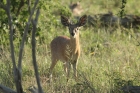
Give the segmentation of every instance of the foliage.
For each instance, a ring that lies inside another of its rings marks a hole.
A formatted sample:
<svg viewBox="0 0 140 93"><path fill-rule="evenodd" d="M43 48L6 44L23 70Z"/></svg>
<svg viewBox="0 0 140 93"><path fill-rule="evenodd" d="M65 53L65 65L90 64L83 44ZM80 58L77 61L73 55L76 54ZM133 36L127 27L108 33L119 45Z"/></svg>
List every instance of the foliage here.
<svg viewBox="0 0 140 93"><path fill-rule="evenodd" d="M52 26L56 26L54 27L60 26L58 20L56 20L57 16L56 15L55 16L53 11L58 11L60 16L62 14L67 16L71 16L70 10L65 6L63 6L57 1L54 2L50 0L44 0L40 1L40 2L38 6L42 9L42 12L46 12L44 16L44 13L41 13L40 18L40 20L44 20L45 19L41 17L47 16L46 17L45 21L46 29L47 31L51 31L52 30ZM21 36L22 38L24 30L27 20L27 16L28 18L29 11L27 6L28 2L23 0L24 2L21 3L25 3L22 5L20 5L21 1L15 0L11 2L11 14L13 18L14 32L14 40L16 40L18 42L22 41L21 40ZM8 39L9 35L8 28L8 22L7 17L5 12L1 7L0 10L1 14L0 21L1 19L0 26L0 34L4 35L0 37L1 38L0 43L1 44L8 44ZM44 42L45 37L43 33L42 34L42 30L45 30L41 28L43 27L38 26L37 30L36 35L38 38L40 43L43 42ZM30 28L28 32L29 34L27 38L26 42L30 42L30 35L32 27L30 25ZM33 0L31 0L30 5L31 3L31 7L33 4ZM42 23L41 25L43 25Z"/></svg>
<svg viewBox="0 0 140 93"><path fill-rule="evenodd" d="M122 0L122 5L120 9L121 9L120 14L121 19L125 14L125 9L124 11L125 7L125 6L127 2L127 0Z"/></svg>

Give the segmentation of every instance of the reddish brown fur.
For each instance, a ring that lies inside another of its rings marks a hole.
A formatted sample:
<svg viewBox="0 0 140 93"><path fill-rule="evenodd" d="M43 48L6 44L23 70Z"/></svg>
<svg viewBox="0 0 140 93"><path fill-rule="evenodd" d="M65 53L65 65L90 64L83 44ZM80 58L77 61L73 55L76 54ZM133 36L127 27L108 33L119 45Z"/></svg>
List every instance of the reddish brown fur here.
<svg viewBox="0 0 140 93"><path fill-rule="evenodd" d="M75 39L70 39L69 37L63 36L59 36L54 39L53 40L51 43L51 50L52 56L53 58L51 59L55 59L60 60L63 62L67 62L69 59L68 57L70 53L71 56L73 55L71 54L76 55L77 55L78 58L80 54L80 52L79 37L78 37ZM68 48L69 46L69 50ZM66 52L70 52L68 53ZM74 42L76 43L73 43Z"/></svg>

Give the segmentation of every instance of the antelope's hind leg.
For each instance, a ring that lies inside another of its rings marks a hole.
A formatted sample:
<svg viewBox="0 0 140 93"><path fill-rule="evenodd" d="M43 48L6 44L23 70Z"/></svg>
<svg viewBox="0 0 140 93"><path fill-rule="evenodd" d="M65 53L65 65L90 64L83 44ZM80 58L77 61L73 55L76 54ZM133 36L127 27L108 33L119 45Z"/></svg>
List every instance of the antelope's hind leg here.
<svg viewBox="0 0 140 93"><path fill-rule="evenodd" d="M58 60L57 59L53 59L52 57L52 62L50 66L48 76L50 80L52 77L52 73L55 66Z"/></svg>

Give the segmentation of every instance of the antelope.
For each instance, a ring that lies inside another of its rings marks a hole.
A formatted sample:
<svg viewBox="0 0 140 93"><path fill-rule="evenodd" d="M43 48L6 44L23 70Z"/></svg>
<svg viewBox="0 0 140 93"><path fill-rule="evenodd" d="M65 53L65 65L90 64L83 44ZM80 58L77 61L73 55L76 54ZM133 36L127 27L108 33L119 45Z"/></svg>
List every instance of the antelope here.
<svg viewBox="0 0 140 93"><path fill-rule="evenodd" d="M64 70L66 73L67 79L67 81L70 73L71 65L73 66L73 69L75 80L77 76L77 62L80 55L80 51L79 34L79 28L84 25L85 25L87 20L87 16L85 15L83 15L76 24L72 24L68 18L64 16L61 16L61 22L63 25L68 27L69 29L69 31L70 37L64 36L58 36L52 40L50 44L51 52L51 60L52 60L49 70L49 75L52 75L52 71L56 64L59 60L63 62L64 64Z"/></svg>

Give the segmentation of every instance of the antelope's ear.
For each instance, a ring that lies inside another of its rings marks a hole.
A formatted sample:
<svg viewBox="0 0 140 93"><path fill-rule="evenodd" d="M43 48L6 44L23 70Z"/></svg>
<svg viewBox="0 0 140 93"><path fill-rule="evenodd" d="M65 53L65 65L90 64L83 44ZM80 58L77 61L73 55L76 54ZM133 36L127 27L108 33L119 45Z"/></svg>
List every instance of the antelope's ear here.
<svg viewBox="0 0 140 93"><path fill-rule="evenodd" d="M87 20L87 15L84 15L79 19L78 26L82 26L86 24Z"/></svg>
<svg viewBox="0 0 140 93"><path fill-rule="evenodd" d="M70 23L69 24L69 19L64 16L61 16L61 22L64 26L68 26Z"/></svg>

